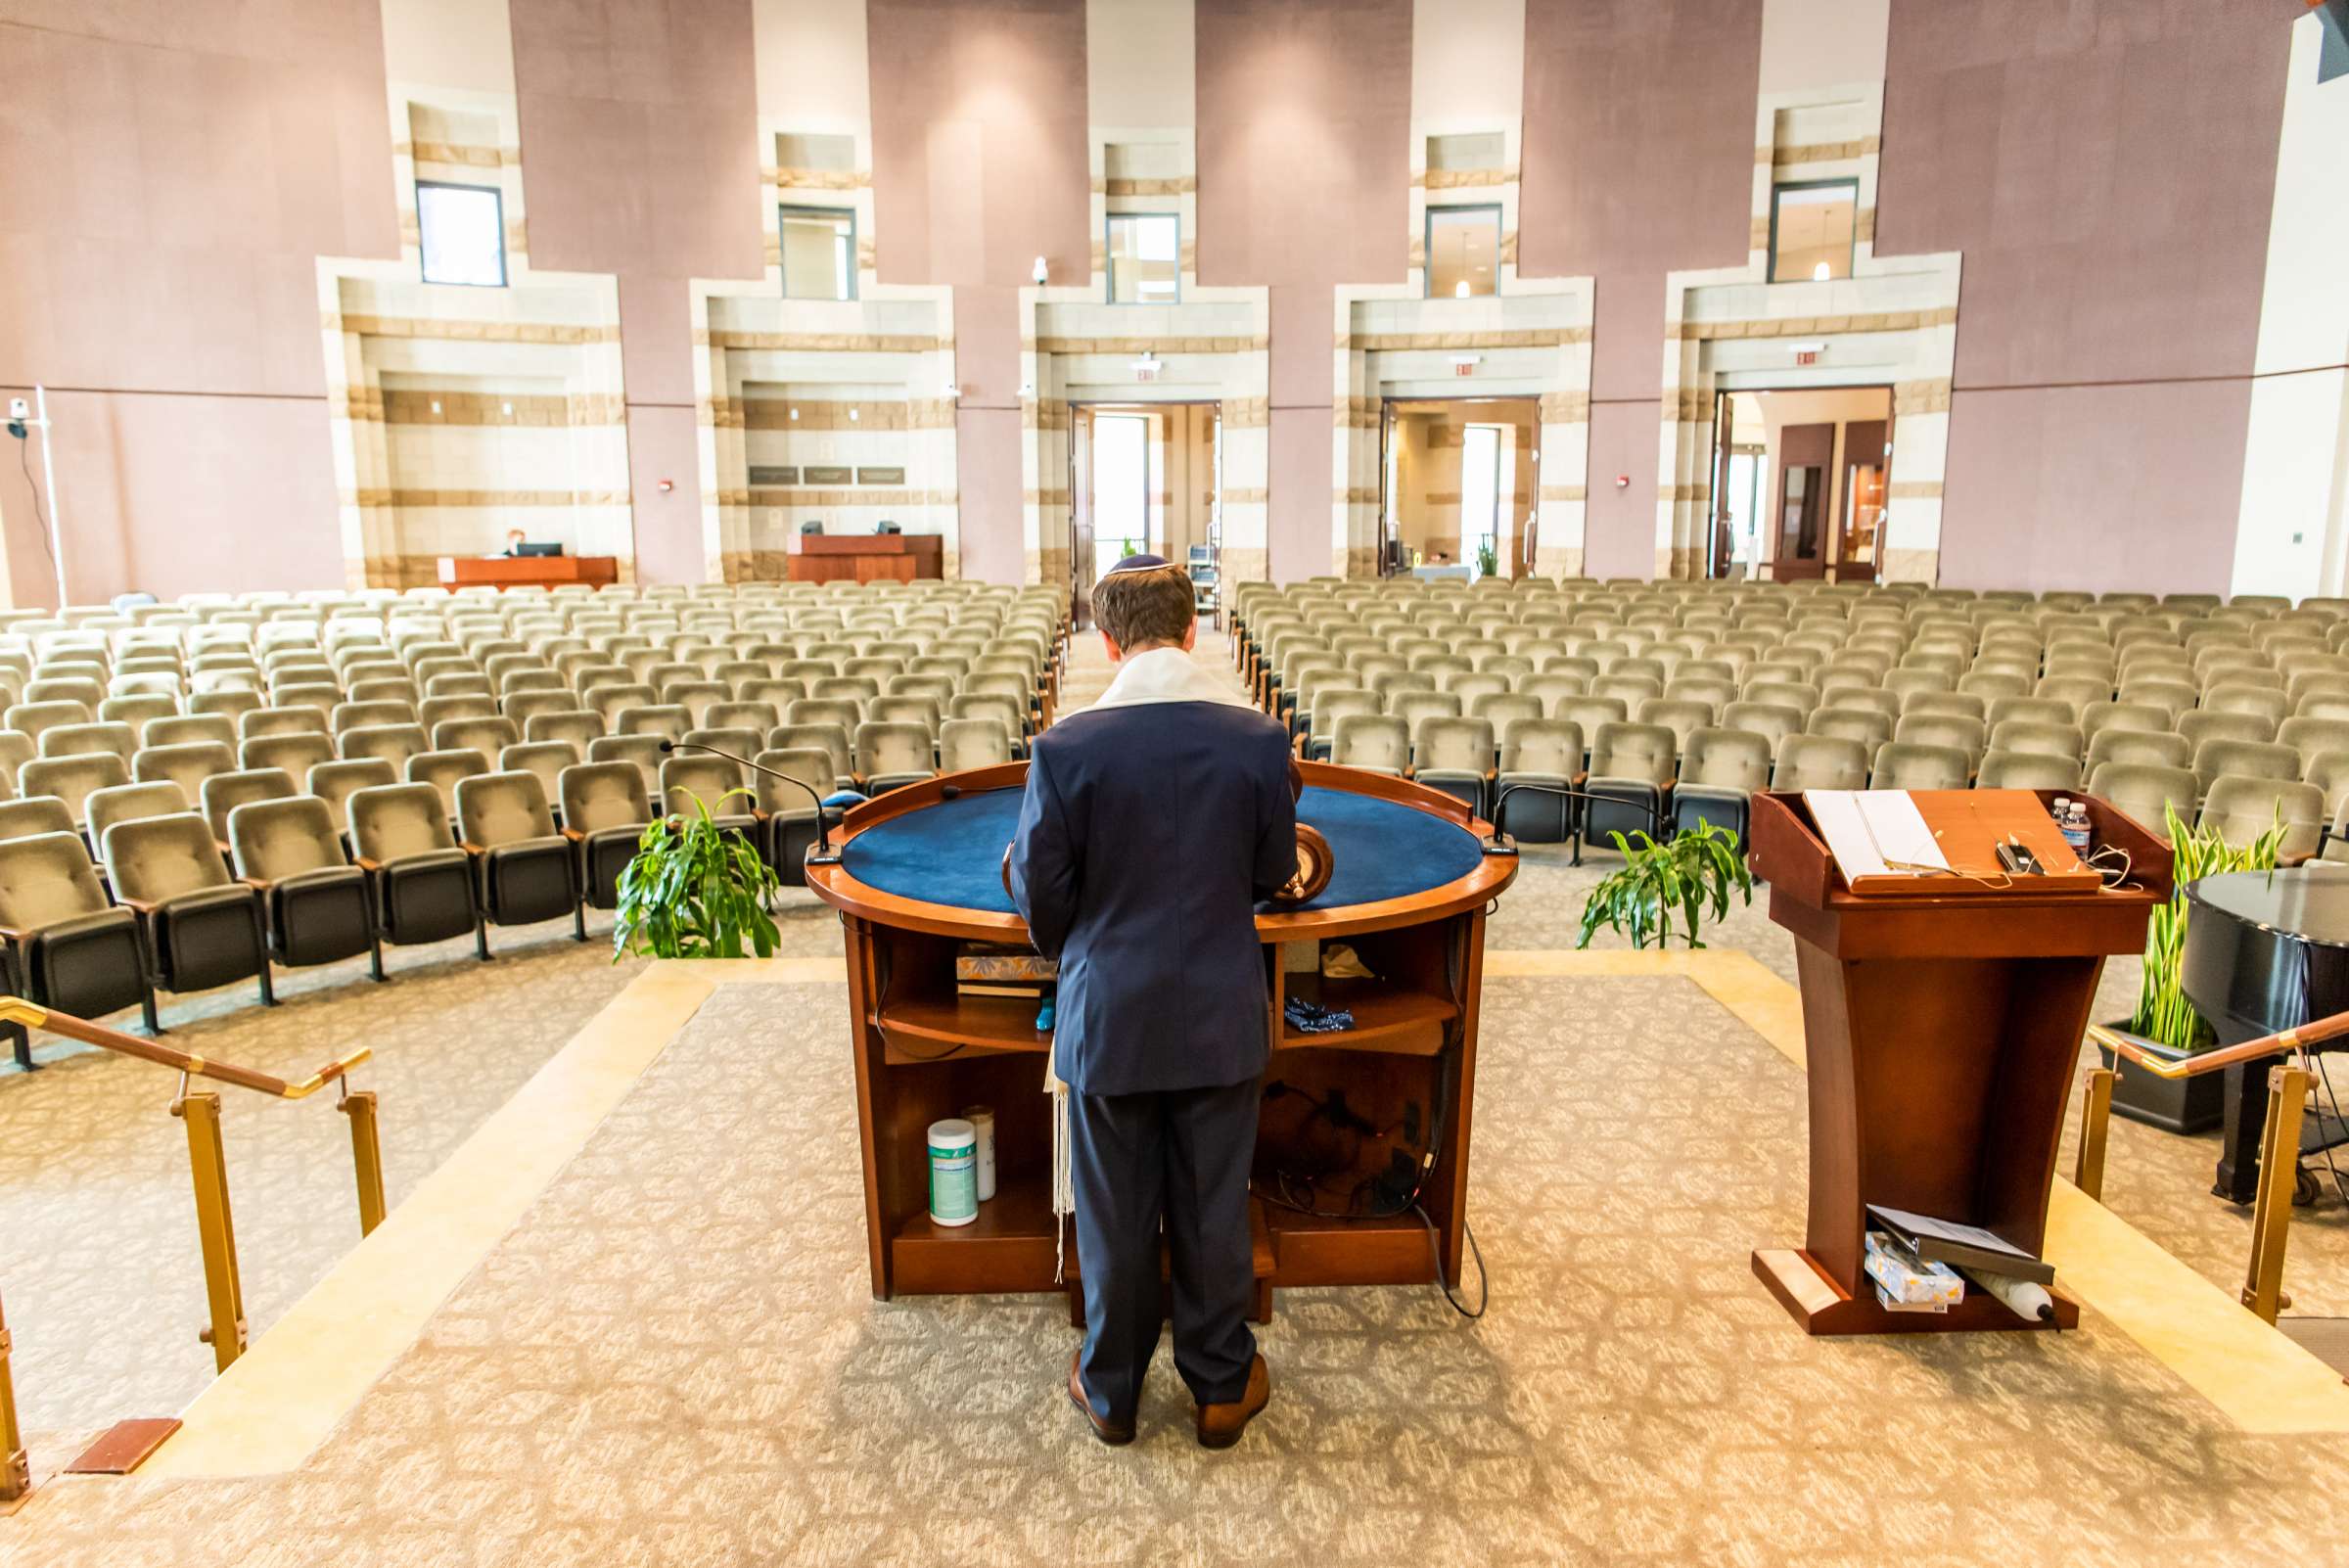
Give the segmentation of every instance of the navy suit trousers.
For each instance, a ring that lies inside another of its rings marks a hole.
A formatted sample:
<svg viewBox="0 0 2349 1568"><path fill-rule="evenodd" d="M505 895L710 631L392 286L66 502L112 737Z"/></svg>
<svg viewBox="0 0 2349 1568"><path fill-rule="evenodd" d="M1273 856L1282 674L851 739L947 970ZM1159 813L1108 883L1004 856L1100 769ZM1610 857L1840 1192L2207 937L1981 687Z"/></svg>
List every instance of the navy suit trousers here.
<svg viewBox="0 0 2349 1568"><path fill-rule="evenodd" d="M1121 1423L1132 1418L1163 1321L1160 1254L1162 1223L1170 1257L1175 1368L1197 1402L1232 1403L1243 1397L1256 1343L1246 1318L1255 1292L1247 1192L1262 1092L1257 1079L1233 1085L1100 1096L1071 1091L1070 1112L1075 1219L1084 1307L1083 1384L1098 1416Z"/></svg>

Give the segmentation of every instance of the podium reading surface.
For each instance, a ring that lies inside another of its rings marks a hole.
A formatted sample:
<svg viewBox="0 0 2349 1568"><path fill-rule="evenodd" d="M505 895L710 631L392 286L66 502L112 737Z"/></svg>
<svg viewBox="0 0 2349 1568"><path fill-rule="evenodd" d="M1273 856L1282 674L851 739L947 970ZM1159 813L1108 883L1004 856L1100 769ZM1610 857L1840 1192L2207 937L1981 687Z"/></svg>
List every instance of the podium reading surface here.
<svg viewBox="0 0 2349 1568"><path fill-rule="evenodd" d="M1290 1088L1263 1106L1251 1204L1257 1242L1258 1316L1268 1314L1272 1286L1422 1282L1459 1279L1486 906L1514 878L1515 860L1481 853L1482 826L1458 801L1398 779L1307 762L1298 816L1331 841L1336 875L1310 903L1257 915L1273 1053L1265 1080ZM1016 823L1027 764L1009 763L902 787L851 811L840 839L841 865L807 867L807 887L843 913L873 1294L1053 1291L1058 1222L1051 1212L1049 1100L1042 1087L1051 1034L1036 1030L1033 999L957 993L953 960L963 941L1027 944L1027 933L1001 886L1000 863ZM1376 1126L1434 1129L1436 1158L1413 1209L1355 1218L1340 1213L1401 1144L1364 1135L1351 1165L1334 1165L1326 1129L1314 1139L1311 1108L1338 1089L1353 1112ZM978 1103L996 1114L997 1193L967 1226L934 1226L927 1214L927 1126ZM1335 979L1282 972L1278 944L1343 938L1378 978ZM1292 994L1354 1013L1350 1031L1304 1035L1286 1027L1282 1008ZM1321 1177L1306 1214L1278 1178L1303 1172ZM1067 1252L1069 1286L1078 1272L1073 1235Z"/></svg>
<svg viewBox="0 0 2349 1568"><path fill-rule="evenodd" d="M2164 842L2105 802L2065 792L2088 806L2094 841L2128 853L2131 880L2114 891L2071 877L2004 877L1990 846L2010 829L2050 856L2041 826L2054 830L2045 805L2058 792L1949 791L1913 795L1957 875L1914 880L1892 894L1851 892L1801 795L1771 792L1754 797L1752 867L1771 886L1771 918L1795 936L1806 1031L1810 1164L1809 1217L1804 1247L1756 1250L1753 1268L1788 1312L1814 1335L2037 1328L1977 1288L1947 1314L1886 1312L1862 1271L1865 1206L1875 1204L1982 1226L2035 1257L2041 1253L2062 1119L2104 955L2141 950L2150 911L2170 894L2171 852ZM2076 1324L2078 1306L2056 1290L2056 1327Z"/></svg>

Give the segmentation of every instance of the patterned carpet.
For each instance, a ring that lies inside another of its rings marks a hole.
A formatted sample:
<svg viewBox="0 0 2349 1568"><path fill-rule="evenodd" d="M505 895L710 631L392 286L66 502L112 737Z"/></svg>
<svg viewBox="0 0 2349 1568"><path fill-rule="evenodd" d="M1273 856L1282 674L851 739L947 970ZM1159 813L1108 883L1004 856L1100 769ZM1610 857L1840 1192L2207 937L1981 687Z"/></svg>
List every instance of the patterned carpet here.
<svg viewBox="0 0 2349 1568"><path fill-rule="evenodd" d="M1829 1342L1799 1335L1746 1274L1747 1248L1801 1228L1800 1075L1692 986L1670 980L1499 980L1490 988L1473 1216L1495 1277L1492 1314L1469 1326L1428 1289L1284 1292L1265 1345L1277 1372L1275 1404L1234 1454L1203 1453L1162 1354L1131 1451L1098 1449L1056 1391L1073 1336L1049 1299L868 1301L841 1000L834 988L722 988L563 1176L321 1453L296 1476L239 1483L61 1482L0 1540L0 1563L26 1565L576 1563L1238 1562L1748 1563L2127 1563L2322 1556L2349 1520L2324 1446L2240 1436L2118 1333ZM1654 1095L1662 1049L1690 1095Z"/></svg>
<svg viewBox="0 0 2349 1568"><path fill-rule="evenodd" d="M1466 1325L1430 1289L1283 1292L1266 1345L1277 1374L1275 1406L1235 1454L1206 1455L1188 1440L1189 1407L1162 1359L1133 1451L1098 1450L1056 1393L1072 1339L1059 1306L1034 1298L868 1300L842 989L724 986L326 1447L295 1475L229 1483L57 1480L0 1533L0 1564L888 1563L947 1555L979 1561L1882 1562L2330 1560L2348 1518L2321 1445L2242 1436L2110 1324L2078 1335L1815 1342L1798 1334L1746 1271L1750 1247L1800 1236L1804 1171L1800 1074L1691 984L1659 978L1490 981L1471 1217L1495 1271L1492 1314ZM42 1472L113 1419L178 1409L210 1379L181 1127L165 1113L171 1077L138 1062L62 1050L41 1074L0 1074L0 1228L19 1394ZM497 962L478 966L464 943L395 953L389 987L351 963L281 978L282 1008L253 1008L249 987L165 1002L178 1042L272 1071L299 1071L361 1038L378 1050L359 1082L383 1094L390 1197L394 1204L628 982L600 922L583 947L561 926L499 934ZM230 1093L225 1108L249 1315L256 1337L355 1241L345 1126L325 1098L287 1106ZM2248 1248L2247 1217L2206 1195L2216 1144L2115 1122L2105 1199L2114 1212L2232 1293ZM1493 952L1572 947L1583 898L1614 858L1533 847L1489 930ZM2287 1286L2301 1314L2349 1314L2349 1213L2329 1194L2294 1219ZM1767 920L1767 891L1709 935L1792 979L1792 944ZM838 955L831 912L794 894L782 918L785 955ZM1079 639L1064 695L1067 712L1107 683L1097 642ZM2126 1013L2138 966L2111 963L2096 1015Z"/></svg>

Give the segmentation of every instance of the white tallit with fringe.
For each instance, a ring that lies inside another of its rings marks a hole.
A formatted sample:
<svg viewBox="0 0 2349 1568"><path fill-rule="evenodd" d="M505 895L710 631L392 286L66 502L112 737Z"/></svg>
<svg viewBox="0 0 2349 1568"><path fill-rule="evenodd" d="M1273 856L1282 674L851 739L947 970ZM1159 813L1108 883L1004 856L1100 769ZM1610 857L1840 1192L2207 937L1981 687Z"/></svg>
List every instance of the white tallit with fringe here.
<svg viewBox="0 0 2349 1568"><path fill-rule="evenodd" d="M1237 687L1199 666L1188 652L1176 647L1151 648L1124 659L1108 689L1093 705L1060 720L1079 719L1093 711L1167 703L1202 702L1250 707L1254 706ZM1051 1052L1047 1053L1044 1088L1052 1095L1052 1208L1057 1220L1064 1221L1074 1213L1073 1177L1070 1161L1068 1087L1055 1074ZM1056 1280L1065 1279L1066 1223L1056 1223Z"/></svg>

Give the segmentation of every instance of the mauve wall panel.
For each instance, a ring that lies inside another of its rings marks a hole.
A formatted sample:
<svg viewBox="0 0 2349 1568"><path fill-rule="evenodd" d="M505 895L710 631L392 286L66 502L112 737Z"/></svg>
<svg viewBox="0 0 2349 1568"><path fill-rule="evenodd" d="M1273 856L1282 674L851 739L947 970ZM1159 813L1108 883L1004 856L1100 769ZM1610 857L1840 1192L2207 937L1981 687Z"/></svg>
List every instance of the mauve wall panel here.
<svg viewBox="0 0 2349 1568"><path fill-rule="evenodd" d="M2250 391L2258 328L2288 44L2289 0L2147 5L2121 0L1893 0L1876 245L1879 254L1957 250L1964 255L1941 538L1941 580L1958 586L2224 588L2231 573Z"/></svg>
<svg viewBox="0 0 2349 1568"><path fill-rule="evenodd" d="M1953 501L1963 496L1963 517L1944 530L1940 581L1954 587L2223 592L2231 574L2252 383L2247 379L2077 388L1958 392L1954 398L1948 458Z"/></svg>
<svg viewBox="0 0 2349 1568"><path fill-rule="evenodd" d="M1597 399L1646 399L1652 408L1660 390L1665 271L1733 265L1746 258L1762 28L1762 0L1527 0L1519 267L1529 277L1592 275L1596 281L1591 395ZM1641 573L1653 570L1651 540Z"/></svg>
<svg viewBox="0 0 2349 1568"><path fill-rule="evenodd" d="M378 11L374 0L186 0L169 6L0 3L0 387L13 392L34 381L82 391L53 397L70 589L84 601L134 586L164 592L338 584L342 576L318 320L316 255L394 256L398 242ZM12 584L20 605L55 597L31 495L10 462L0 484Z"/></svg>
<svg viewBox="0 0 2349 1568"><path fill-rule="evenodd" d="M1965 255L1955 385L1995 388L2249 373L2258 324L2288 44L2288 0L2242 4L2147 6L2123 0L1895 0L1890 35L1876 249L1885 255L1957 249Z"/></svg>
<svg viewBox="0 0 2349 1568"><path fill-rule="evenodd" d="M763 270L752 0L508 0L525 170L530 260L538 267L618 274L638 572L648 581L701 581L706 572L697 460L675 441L676 420L648 413L693 415L689 277L755 278ZM668 477L676 487L665 497L650 484Z"/></svg>
<svg viewBox="0 0 2349 1568"><path fill-rule="evenodd" d="M1654 576L1658 506L1655 475L1659 464L1660 440L1658 403L1652 398L1637 402L1592 403L1589 428L1584 572L1594 577L1650 577ZM1617 477L1629 475L1630 484L1618 487Z"/></svg>
<svg viewBox="0 0 2349 1568"><path fill-rule="evenodd" d="M1335 285L1402 281L1408 265L1408 189L1412 7L1408 0L1299 3L1282 0L1198 0L1195 45L1199 189L1198 271L1203 285L1268 285L1270 322L1267 569L1277 581L1328 574L1334 562L1332 367Z"/></svg>
<svg viewBox="0 0 2349 1568"><path fill-rule="evenodd" d="M868 0L867 23L878 268L884 282L953 285L956 316L958 546L964 576L1016 582L1025 575L1016 293L1040 254L1059 283L1087 276L1090 253L1084 5L1082 0Z"/></svg>

